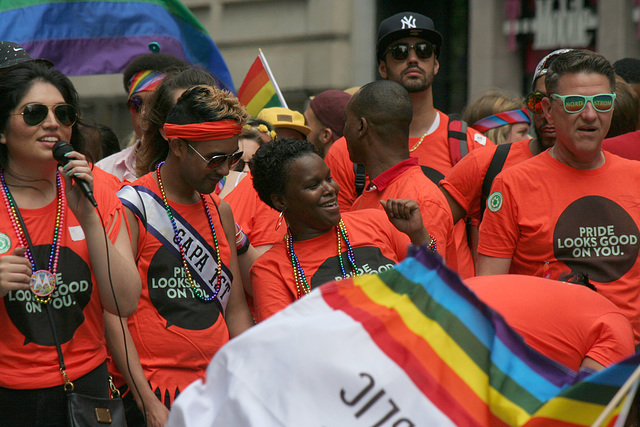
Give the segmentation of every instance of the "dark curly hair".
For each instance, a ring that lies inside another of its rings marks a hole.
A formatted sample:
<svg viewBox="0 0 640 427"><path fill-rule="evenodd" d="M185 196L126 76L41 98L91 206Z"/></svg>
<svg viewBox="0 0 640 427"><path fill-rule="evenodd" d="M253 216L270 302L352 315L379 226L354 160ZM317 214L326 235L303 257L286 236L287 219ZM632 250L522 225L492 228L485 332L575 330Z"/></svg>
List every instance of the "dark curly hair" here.
<svg viewBox="0 0 640 427"><path fill-rule="evenodd" d="M253 178L253 185L261 200L269 206L276 209L270 197L273 194L281 195L285 193L291 163L295 160L301 157L313 154L318 154L314 145L309 142L290 138L283 138L276 141L271 141L260 147L256 152L250 162L250 167Z"/></svg>
<svg viewBox="0 0 640 427"><path fill-rule="evenodd" d="M20 104L24 97L36 82L48 83L57 88L66 103L71 104L80 114L78 95L72 83L64 74L41 63L33 61L22 63L5 72L0 79L0 134L5 132L11 114ZM84 138L79 130L80 118L72 127L72 135L69 141L75 150L86 154L85 149ZM6 144L0 144L0 167L6 169L9 161L9 155Z"/></svg>
<svg viewBox="0 0 640 427"><path fill-rule="evenodd" d="M586 287L592 290L597 292L597 289L594 284L590 281L587 273L572 270L571 272L565 272L561 274L558 280L573 284L581 285Z"/></svg>

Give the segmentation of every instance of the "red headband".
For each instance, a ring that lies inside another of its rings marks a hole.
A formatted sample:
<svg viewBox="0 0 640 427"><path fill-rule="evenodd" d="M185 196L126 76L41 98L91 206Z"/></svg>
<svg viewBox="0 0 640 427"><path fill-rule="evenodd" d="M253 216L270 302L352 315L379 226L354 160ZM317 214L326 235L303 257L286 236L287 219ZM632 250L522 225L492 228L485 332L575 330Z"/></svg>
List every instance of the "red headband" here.
<svg viewBox="0 0 640 427"><path fill-rule="evenodd" d="M167 123L163 126L166 138L169 140L172 138L179 138L191 141L206 141L222 139L227 139L240 134L242 130L242 126L232 119L228 119L219 121L189 124L182 125Z"/></svg>

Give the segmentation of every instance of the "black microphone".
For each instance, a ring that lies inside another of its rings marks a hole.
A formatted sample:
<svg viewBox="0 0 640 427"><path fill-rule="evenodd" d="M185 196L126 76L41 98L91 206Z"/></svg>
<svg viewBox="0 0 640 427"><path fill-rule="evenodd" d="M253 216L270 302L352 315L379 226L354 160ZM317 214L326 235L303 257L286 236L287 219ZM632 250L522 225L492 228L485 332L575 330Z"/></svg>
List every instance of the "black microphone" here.
<svg viewBox="0 0 640 427"><path fill-rule="evenodd" d="M63 166L67 164L71 160L64 155L75 150L70 143L65 141L59 140L54 145L52 149L54 158L58 161L59 164ZM81 188L85 195L90 201L94 207L97 207L97 203L94 198L91 189L86 181L82 179L72 175L72 178L76 183Z"/></svg>

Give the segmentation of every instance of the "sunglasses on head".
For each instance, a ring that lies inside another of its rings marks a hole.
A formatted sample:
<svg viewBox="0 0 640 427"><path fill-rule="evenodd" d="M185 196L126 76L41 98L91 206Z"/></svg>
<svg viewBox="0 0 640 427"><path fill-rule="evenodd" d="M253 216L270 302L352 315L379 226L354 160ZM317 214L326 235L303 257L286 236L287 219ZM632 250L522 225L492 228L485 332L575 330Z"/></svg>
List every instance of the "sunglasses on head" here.
<svg viewBox="0 0 640 427"><path fill-rule="evenodd" d="M526 99L527 106L530 111L536 114L543 114L542 105L542 100L547 96L541 92L537 91L528 95Z"/></svg>
<svg viewBox="0 0 640 427"><path fill-rule="evenodd" d="M616 93L604 93L590 96L578 95L565 95L553 94L550 96L554 99L560 99L563 104L564 110L568 113L574 114L583 111L589 101L590 101L594 109L598 112L602 112L602 113L610 111L614 106L614 102L616 98Z"/></svg>
<svg viewBox="0 0 640 427"><path fill-rule="evenodd" d="M25 123L29 126L36 126L42 123L47 117L49 113L49 110L52 110L57 121L64 126L71 126L76 122L78 114L75 107L69 104L57 104L51 107L38 103L31 103L26 105L21 113L17 113L14 115L22 115Z"/></svg>
<svg viewBox="0 0 640 427"><path fill-rule="evenodd" d="M413 45L406 43L399 43L388 47L387 49L390 53L393 59L398 61L402 61L407 59L409 55L410 50L413 49L416 55L419 59L424 60L429 59L433 55L434 51L434 45L428 42L420 42Z"/></svg>
<svg viewBox="0 0 640 427"><path fill-rule="evenodd" d="M231 154L225 155L216 155L208 159L207 159L194 148L191 144L187 142L187 145L203 160L207 163L207 167L214 169L222 165L225 161L228 162L228 166L231 168L240 160L243 154L243 151L237 151Z"/></svg>
<svg viewBox="0 0 640 427"><path fill-rule="evenodd" d="M132 96L127 102L127 106L130 112L134 113L138 113L141 111L143 104L143 100L140 98L136 96Z"/></svg>

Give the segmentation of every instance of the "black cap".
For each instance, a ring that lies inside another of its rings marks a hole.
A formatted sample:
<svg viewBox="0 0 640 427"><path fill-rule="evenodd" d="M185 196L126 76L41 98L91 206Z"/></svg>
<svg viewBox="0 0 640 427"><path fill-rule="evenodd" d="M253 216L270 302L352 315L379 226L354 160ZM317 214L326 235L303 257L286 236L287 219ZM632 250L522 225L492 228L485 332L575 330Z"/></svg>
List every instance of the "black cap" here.
<svg viewBox="0 0 640 427"><path fill-rule="evenodd" d="M33 59L19 44L9 41L0 41L0 69L8 68L25 62L33 61L42 63L50 67L54 65L51 61L44 59Z"/></svg>
<svg viewBox="0 0 640 427"><path fill-rule="evenodd" d="M434 50L438 58L443 40L442 36L435 28L433 21L429 18L423 15L412 12L403 12L394 15L384 20L380 23L377 35L377 45L376 50L378 60L382 60L386 49L392 42L405 37L416 37L424 39L435 45L436 49Z"/></svg>

